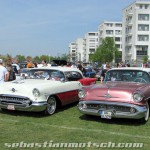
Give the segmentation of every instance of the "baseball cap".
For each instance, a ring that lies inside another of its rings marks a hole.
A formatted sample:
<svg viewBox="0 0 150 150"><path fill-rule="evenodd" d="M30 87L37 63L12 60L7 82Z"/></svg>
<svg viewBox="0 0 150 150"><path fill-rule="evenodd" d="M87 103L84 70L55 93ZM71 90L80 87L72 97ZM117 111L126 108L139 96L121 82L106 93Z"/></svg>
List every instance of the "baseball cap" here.
<svg viewBox="0 0 150 150"><path fill-rule="evenodd" d="M0 63L3 63L3 61L4 60L0 59Z"/></svg>

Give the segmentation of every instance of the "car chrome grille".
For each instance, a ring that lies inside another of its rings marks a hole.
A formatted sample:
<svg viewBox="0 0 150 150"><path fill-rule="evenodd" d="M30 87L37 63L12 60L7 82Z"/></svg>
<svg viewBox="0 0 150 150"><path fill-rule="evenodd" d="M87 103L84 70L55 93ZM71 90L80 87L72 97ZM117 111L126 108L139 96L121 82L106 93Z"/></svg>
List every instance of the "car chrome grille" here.
<svg viewBox="0 0 150 150"><path fill-rule="evenodd" d="M118 112L130 112L130 108L132 107L122 106L116 105L102 104L87 104L87 109L93 109L100 110L98 109L111 110L109 109L117 111Z"/></svg>
<svg viewBox="0 0 150 150"><path fill-rule="evenodd" d="M15 96L11 95L0 95L0 103L4 105L11 105L9 104L17 106L26 107L30 105L31 105L32 102L31 101L28 97Z"/></svg>

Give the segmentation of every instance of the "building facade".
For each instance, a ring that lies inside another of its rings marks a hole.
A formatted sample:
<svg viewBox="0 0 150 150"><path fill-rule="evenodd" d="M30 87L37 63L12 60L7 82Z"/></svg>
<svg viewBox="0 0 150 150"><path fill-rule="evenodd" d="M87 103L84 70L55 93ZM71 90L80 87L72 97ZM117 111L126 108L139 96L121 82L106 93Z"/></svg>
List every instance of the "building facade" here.
<svg viewBox="0 0 150 150"><path fill-rule="evenodd" d="M78 63L76 62L80 61L84 63L89 63L89 59L90 55L91 55L96 52L96 50L98 46L98 32L90 32L86 33L84 38L78 38L76 41L69 44L69 56L70 60L68 61Z"/></svg>
<svg viewBox="0 0 150 150"><path fill-rule="evenodd" d="M122 43L123 47L122 60L126 62L130 62L130 63L135 61L138 63L142 63L144 55L145 56L150 56L150 1L136 1L124 9L123 10L123 41Z"/></svg>
<svg viewBox="0 0 150 150"><path fill-rule="evenodd" d="M110 37L114 38L115 43L117 48L118 48L119 51L122 51L122 22L114 22L104 21L103 23L99 25L98 29L99 45L103 44L102 43L102 40L106 38L106 37Z"/></svg>
<svg viewBox="0 0 150 150"><path fill-rule="evenodd" d="M98 39L98 32L89 32L85 34L84 43L84 52L83 50L84 56L84 61L85 63L89 63L90 61L90 56L95 53L98 46L99 46Z"/></svg>
<svg viewBox="0 0 150 150"><path fill-rule="evenodd" d="M71 62L75 62L76 60L76 44L77 43L73 42L69 44L69 61Z"/></svg>

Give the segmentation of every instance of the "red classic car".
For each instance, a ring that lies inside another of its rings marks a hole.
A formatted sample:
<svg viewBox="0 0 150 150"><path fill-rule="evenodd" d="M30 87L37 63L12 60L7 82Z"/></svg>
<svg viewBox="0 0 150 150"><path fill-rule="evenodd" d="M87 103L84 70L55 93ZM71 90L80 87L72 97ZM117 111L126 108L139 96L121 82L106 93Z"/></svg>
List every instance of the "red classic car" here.
<svg viewBox="0 0 150 150"><path fill-rule="evenodd" d="M124 118L137 119L141 121L145 122L149 119L149 115L150 93L150 68L126 67L122 68L114 68L107 71L104 83L100 84L96 84L86 88L83 88L79 93L80 100L79 103L78 107L80 112L84 114L90 115L101 116L101 118L111 119L112 118Z"/></svg>

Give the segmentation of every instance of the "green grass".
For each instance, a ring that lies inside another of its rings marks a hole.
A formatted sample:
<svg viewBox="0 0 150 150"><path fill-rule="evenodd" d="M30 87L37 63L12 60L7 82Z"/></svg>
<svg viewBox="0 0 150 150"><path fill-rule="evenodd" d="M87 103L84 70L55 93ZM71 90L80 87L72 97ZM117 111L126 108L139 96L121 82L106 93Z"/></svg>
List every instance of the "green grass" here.
<svg viewBox="0 0 150 150"><path fill-rule="evenodd" d="M144 147L140 149L145 149L145 150L149 149L150 145L150 120L145 124L141 124L134 120L120 119L115 119L109 120L101 119L100 117L88 116L82 115L77 109L76 104L61 108L57 113L51 116L46 117L40 113L23 112L15 111L17 112L9 111L4 112L0 111L0 130L1 128L0 137L0 150L8 149L13 150L20 149L18 150L26 149L24 150L33 149L37 149L41 150L42 149L46 150L51 149L90 149L88 150L95 149L108 149L106 148L87 147L83 148L43 148L39 147L29 148L9 148L3 145L5 143L18 143L22 142L29 143L42 143L47 141L49 143L52 139L53 143L85 143L89 142L96 143L100 143L104 142L106 143L110 142L119 143L134 143L132 142L140 143L144 143ZM127 149L138 149L140 148L125 148ZM114 148L108 148L111 149L116 149ZM115 148L118 149L120 148Z"/></svg>

